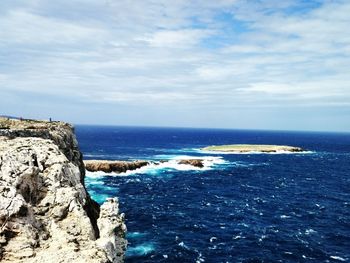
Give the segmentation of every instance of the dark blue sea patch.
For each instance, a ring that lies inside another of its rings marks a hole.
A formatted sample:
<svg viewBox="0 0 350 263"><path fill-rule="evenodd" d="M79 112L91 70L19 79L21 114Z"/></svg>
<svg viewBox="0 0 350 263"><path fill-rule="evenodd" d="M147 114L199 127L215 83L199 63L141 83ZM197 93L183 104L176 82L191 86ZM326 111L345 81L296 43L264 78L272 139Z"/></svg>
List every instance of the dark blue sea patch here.
<svg viewBox="0 0 350 263"><path fill-rule="evenodd" d="M198 157L209 155L194 150L208 145L237 143L282 144L302 147L312 152L305 154L265 154L219 155L225 162L213 164L209 169L199 170L167 168L161 169L151 169L130 174L126 176L115 176L89 175L86 179L88 190L97 201L102 202L108 196L118 196L121 203L120 208L126 215L129 246L126 262L350 262L350 134L276 132L186 129L136 128L120 127L77 126L78 139L82 150L87 159L158 159L162 156L174 157L182 155Z"/></svg>

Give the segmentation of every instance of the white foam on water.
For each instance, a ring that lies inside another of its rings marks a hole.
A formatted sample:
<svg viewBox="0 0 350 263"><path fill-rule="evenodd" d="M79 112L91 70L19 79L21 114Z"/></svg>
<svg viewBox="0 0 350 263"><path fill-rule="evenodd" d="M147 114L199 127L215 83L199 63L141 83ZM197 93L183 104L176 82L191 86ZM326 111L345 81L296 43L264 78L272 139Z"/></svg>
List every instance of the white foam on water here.
<svg viewBox="0 0 350 263"><path fill-rule="evenodd" d="M204 167L202 168L194 167L198 170L209 169L216 165L227 164L230 162L224 160L222 157L212 156L195 156L183 155L179 155L181 156L177 156L173 157L173 160L178 160L176 161L183 160L188 160L193 159L198 160L202 160ZM187 165L185 166L189 166L193 167L192 165Z"/></svg>
<svg viewBox="0 0 350 263"><path fill-rule="evenodd" d="M86 180L85 183L88 185L100 186L104 185L104 182L103 181L95 180L94 181L94 177L90 176L88 176L88 174L87 176L88 171L86 171L86 177L87 175Z"/></svg>
<svg viewBox="0 0 350 263"><path fill-rule="evenodd" d="M237 161L235 162L231 162L232 165L236 167L246 167L261 166L267 166L271 164L267 162L257 163L249 163L241 161Z"/></svg>
<svg viewBox="0 0 350 263"><path fill-rule="evenodd" d="M185 249L190 250L188 246L182 241L183 242L178 243L178 247L179 246Z"/></svg>
<svg viewBox="0 0 350 263"><path fill-rule="evenodd" d="M153 243L145 243L132 247L128 246L126 253L127 258L128 257L131 257L144 256L149 254L155 250L155 247Z"/></svg>
<svg viewBox="0 0 350 263"><path fill-rule="evenodd" d="M214 166L229 163L221 157L213 156L203 156L197 157L199 156L179 155L168 155L166 160L162 162L151 162L147 165L140 168L134 170L130 170L123 173L108 173L100 171L95 172L91 172L87 171L85 176L92 178L96 178L106 176L128 176L138 174L146 174L157 175L161 171L167 170L188 171L200 171L211 170ZM180 160L192 160L190 159L202 160L203 166L205 167L198 167L188 164L179 164Z"/></svg>
<svg viewBox="0 0 350 263"><path fill-rule="evenodd" d="M330 256L331 259L338 260L344 262L347 260L339 256Z"/></svg>
<svg viewBox="0 0 350 263"><path fill-rule="evenodd" d="M139 232L127 232L127 237L130 238L138 238L143 237L148 234L140 232Z"/></svg>
<svg viewBox="0 0 350 263"><path fill-rule="evenodd" d="M318 232L312 229L307 229L306 231L305 229L305 234L308 235L313 234Z"/></svg>
<svg viewBox="0 0 350 263"><path fill-rule="evenodd" d="M195 262L198 263L205 262L205 258L203 256L201 252L199 252L199 254Z"/></svg>
<svg viewBox="0 0 350 263"><path fill-rule="evenodd" d="M280 218L283 219L287 219L292 217L288 215L287 215L281 215Z"/></svg>
<svg viewBox="0 0 350 263"><path fill-rule="evenodd" d="M215 241L216 239L217 241L217 237L211 237L210 240L211 243Z"/></svg>
<svg viewBox="0 0 350 263"><path fill-rule="evenodd" d="M91 172L86 170L86 177L89 178L93 179L95 178L99 178L105 176L109 176L110 174L111 173L107 173L102 171Z"/></svg>

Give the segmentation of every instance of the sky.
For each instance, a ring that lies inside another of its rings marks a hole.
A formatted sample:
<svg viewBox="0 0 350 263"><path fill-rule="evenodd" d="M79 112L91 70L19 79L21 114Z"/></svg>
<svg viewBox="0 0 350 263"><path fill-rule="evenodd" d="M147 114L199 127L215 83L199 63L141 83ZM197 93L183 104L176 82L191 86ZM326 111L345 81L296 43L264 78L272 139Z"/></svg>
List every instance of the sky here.
<svg viewBox="0 0 350 263"><path fill-rule="evenodd" d="M43 119L53 118L78 124L195 127L246 129L340 131L350 131L350 0L342 0L166 0L0 0L0 114Z"/></svg>

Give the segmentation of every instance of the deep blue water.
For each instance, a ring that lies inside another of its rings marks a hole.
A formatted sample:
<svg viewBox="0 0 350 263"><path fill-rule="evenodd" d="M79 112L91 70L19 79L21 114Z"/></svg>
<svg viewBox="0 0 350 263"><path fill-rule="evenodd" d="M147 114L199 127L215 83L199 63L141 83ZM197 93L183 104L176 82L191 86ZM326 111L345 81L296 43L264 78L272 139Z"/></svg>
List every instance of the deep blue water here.
<svg viewBox="0 0 350 263"><path fill-rule="evenodd" d="M102 202L106 197L117 196L120 201L120 210L126 214L129 245L126 262L350 262L350 134L252 131L195 129L77 126L76 130L79 143L86 159L135 160L133 159L170 160L182 155L201 157L212 160L212 166L202 170L179 169L175 166L156 167L123 176L104 176L100 174L87 174L86 183L89 191L98 202ZM235 143L277 144L299 146L307 149L308 153L296 154L220 154L202 153L197 149L205 146Z"/></svg>

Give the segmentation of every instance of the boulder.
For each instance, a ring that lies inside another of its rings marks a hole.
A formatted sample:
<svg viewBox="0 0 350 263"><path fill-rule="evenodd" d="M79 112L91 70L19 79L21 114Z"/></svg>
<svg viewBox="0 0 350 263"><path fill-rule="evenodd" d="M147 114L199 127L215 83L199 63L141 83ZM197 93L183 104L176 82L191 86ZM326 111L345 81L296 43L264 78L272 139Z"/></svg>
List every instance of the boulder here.
<svg viewBox="0 0 350 263"><path fill-rule="evenodd" d="M179 164L183 164L190 165L200 168L203 168L204 167L203 160L201 159L183 159L185 160L181 160L180 159Z"/></svg>

